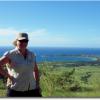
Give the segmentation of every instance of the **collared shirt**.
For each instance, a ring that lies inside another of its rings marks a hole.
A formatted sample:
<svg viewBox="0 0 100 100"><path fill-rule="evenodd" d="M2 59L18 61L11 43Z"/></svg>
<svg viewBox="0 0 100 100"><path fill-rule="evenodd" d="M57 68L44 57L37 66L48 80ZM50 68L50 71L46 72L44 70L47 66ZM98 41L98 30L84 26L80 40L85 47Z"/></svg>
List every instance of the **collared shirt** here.
<svg viewBox="0 0 100 100"><path fill-rule="evenodd" d="M31 90L36 88L36 83L35 79L33 75L33 71L35 64L35 60L36 60L35 56L31 51L27 50L27 54L26 59L24 57L20 52L18 49L19 48L14 48L16 49L10 50L10 51L5 53L4 56L7 56L11 61L11 63L9 64L7 64L7 69L9 74L14 77L14 80L10 82L9 83L9 79L8 82L7 82L10 88L17 91L26 91Z"/></svg>

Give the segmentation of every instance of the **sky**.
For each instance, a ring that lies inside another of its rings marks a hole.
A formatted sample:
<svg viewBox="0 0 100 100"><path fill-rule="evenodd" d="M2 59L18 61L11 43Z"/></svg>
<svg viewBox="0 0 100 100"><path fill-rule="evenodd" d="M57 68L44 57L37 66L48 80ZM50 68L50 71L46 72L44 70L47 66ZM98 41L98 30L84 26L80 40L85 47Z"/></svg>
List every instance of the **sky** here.
<svg viewBox="0 0 100 100"><path fill-rule="evenodd" d="M28 33L29 37L29 46L42 47L77 47L100 48L100 1L53 1L43 1L39 0L41 1L0 1L0 46L13 46L12 42L14 41L18 33L23 32L24 32Z"/></svg>

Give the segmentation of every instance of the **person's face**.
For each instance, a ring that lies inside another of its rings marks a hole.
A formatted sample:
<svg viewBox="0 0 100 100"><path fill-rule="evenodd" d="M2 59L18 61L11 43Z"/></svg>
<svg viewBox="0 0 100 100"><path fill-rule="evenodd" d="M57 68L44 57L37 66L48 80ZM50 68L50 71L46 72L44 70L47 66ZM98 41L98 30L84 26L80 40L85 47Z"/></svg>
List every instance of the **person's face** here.
<svg viewBox="0 0 100 100"><path fill-rule="evenodd" d="M28 40L17 40L17 47L21 49L26 49L26 48L28 44Z"/></svg>

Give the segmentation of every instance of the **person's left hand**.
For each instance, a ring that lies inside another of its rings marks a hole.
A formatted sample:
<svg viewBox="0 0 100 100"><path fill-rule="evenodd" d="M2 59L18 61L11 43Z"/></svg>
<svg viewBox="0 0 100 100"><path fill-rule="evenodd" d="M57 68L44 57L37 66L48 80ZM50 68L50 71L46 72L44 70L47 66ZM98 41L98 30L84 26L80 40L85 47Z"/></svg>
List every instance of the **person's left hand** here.
<svg viewBox="0 0 100 100"><path fill-rule="evenodd" d="M36 84L36 89L39 90L40 94L41 93L41 89L39 85L40 84Z"/></svg>
<svg viewBox="0 0 100 100"><path fill-rule="evenodd" d="M40 88L39 84L36 84L36 89Z"/></svg>

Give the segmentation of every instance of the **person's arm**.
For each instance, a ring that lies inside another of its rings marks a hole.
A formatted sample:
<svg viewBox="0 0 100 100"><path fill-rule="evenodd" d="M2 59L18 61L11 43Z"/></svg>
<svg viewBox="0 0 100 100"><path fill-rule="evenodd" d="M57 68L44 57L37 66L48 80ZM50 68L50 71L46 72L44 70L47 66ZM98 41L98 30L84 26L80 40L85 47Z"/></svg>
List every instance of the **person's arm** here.
<svg viewBox="0 0 100 100"><path fill-rule="evenodd" d="M12 79L12 75L11 77L7 72L3 70L4 65L7 63L9 63L9 58L5 56L4 56L0 58L0 74L5 77L8 78Z"/></svg>
<svg viewBox="0 0 100 100"><path fill-rule="evenodd" d="M34 75L36 82L36 87L39 88L39 72L38 67L36 62L35 61L34 71Z"/></svg>

